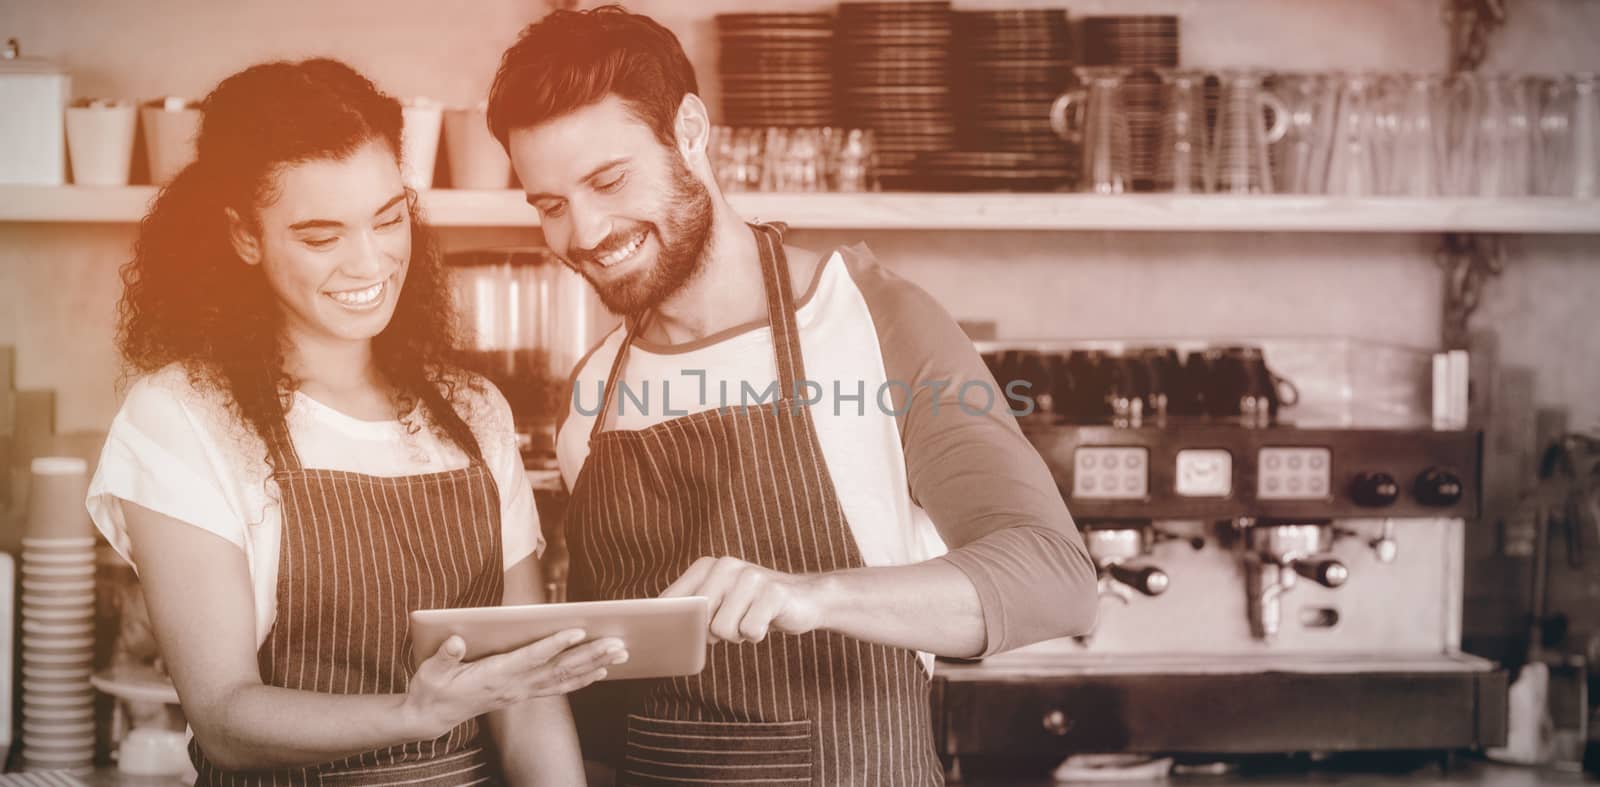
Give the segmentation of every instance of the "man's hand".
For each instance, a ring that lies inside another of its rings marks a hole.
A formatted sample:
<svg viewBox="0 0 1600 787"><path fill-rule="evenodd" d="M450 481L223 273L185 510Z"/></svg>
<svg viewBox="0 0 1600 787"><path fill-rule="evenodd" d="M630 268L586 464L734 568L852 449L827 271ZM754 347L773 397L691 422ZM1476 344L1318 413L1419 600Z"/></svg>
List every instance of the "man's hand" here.
<svg viewBox="0 0 1600 787"><path fill-rule="evenodd" d="M704 596L710 599L711 620L710 631L713 640L735 642L761 642L772 629L789 635L806 633L821 627L823 575L795 575L774 571L731 557L702 557L694 562L688 570L662 593L662 597Z"/></svg>

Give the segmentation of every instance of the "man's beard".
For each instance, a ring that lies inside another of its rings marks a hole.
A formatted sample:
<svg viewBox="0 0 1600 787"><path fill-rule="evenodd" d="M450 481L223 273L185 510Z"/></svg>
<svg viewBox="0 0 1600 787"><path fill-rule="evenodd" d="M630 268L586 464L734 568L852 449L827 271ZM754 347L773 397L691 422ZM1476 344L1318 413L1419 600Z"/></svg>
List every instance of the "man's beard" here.
<svg viewBox="0 0 1600 787"><path fill-rule="evenodd" d="M625 316L635 316L655 307L686 285L703 267L712 225L712 206L709 192L678 158L670 157L672 190L666 201L666 215L661 225L649 224L646 231L656 236L659 248L656 263L650 268L620 280L601 283L586 275L604 305L614 313Z"/></svg>

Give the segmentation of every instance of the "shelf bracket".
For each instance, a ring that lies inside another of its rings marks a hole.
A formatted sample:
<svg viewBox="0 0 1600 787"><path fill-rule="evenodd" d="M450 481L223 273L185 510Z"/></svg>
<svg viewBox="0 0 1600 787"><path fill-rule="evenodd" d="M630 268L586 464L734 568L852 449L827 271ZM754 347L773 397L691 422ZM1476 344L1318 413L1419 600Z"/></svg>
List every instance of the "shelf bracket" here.
<svg viewBox="0 0 1600 787"><path fill-rule="evenodd" d="M1493 32L1506 22L1506 0L1444 0L1443 20L1450 34L1450 71L1454 73L1477 70L1487 57L1489 40Z"/></svg>
<svg viewBox="0 0 1600 787"><path fill-rule="evenodd" d="M1435 256L1435 262L1443 271L1444 285L1442 338L1445 349L1468 349L1468 324L1472 315L1480 305L1484 289L1488 281L1501 275L1505 265L1505 242L1501 236L1477 234L1445 234Z"/></svg>

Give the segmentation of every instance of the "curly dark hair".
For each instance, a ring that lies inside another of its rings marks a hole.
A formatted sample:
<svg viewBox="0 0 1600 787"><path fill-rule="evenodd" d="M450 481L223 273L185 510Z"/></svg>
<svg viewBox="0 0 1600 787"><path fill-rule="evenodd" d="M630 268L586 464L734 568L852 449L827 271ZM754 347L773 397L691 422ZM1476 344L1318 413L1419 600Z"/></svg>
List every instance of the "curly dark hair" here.
<svg viewBox="0 0 1600 787"><path fill-rule="evenodd" d="M129 376L146 374L179 362L197 387L222 393L233 411L265 441L281 420L298 382L284 369L283 313L261 267L243 263L230 241L226 211L230 207L248 224L258 221L258 208L276 198L280 172L300 162L346 158L368 142L380 141L399 157L403 117L400 104L351 67L330 58L258 64L226 78L204 99L195 160L161 190L140 225L133 258L120 269L125 288L119 306L118 346ZM434 431L465 449L472 439L459 418L451 417L465 390L482 391L478 379L462 372L465 367L456 349L459 330L444 264L431 231L422 223L415 193L407 189L413 247L406 279L389 325L372 341L377 370L397 393L398 416L414 432L421 428L408 418L420 402Z"/></svg>

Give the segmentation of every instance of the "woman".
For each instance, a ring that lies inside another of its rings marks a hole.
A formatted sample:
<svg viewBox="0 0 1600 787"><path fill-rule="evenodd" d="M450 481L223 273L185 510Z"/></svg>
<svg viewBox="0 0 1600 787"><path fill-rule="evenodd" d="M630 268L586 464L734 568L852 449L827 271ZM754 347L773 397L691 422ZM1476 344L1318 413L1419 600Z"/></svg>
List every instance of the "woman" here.
<svg viewBox="0 0 1600 787"><path fill-rule="evenodd" d="M114 546L137 567L161 650L195 737L189 748L202 784L477 784L499 779L478 719L486 714L507 782L571 784L583 782L576 738L562 694L596 680L627 655L612 638L579 645L583 632L563 632L517 651L463 665L464 642L453 637L412 673L406 619L411 609L537 602L539 530L505 400L492 386L452 364L455 331L444 270L400 175L401 106L343 63L324 59L256 65L224 80L206 100L195 161L161 192L142 224L134 258L125 268L118 343L130 373L138 376L114 422L88 500L92 518Z"/></svg>

